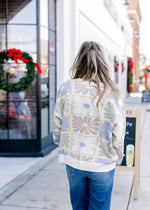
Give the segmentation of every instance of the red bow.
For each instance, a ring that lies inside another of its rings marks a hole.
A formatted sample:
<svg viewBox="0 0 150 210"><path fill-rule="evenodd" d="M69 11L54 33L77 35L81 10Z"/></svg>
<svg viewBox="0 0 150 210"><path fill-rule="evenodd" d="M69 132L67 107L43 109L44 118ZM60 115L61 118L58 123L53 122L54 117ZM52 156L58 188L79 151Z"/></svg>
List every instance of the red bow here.
<svg viewBox="0 0 150 210"><path fill-rule="evenodd" d="M2 53L6 55L8 57L12 57L11 58L13 57L13 59L15 62L16 64L18 60L18 59L24 62L24 63L28 63L29 62L34 63L34 64L36 67L40 75L42 72L38 64L31 61L23 58L21 57L23 52L14 48L13 49L9 49L7 52L7 54L5 54L3 51Z"/></svg>
<svg viewBox="0 0 150 210"><path fill-rule="evenodd" d="M116 64L116 70L118 74L119 71L119 63Z"/></svg>

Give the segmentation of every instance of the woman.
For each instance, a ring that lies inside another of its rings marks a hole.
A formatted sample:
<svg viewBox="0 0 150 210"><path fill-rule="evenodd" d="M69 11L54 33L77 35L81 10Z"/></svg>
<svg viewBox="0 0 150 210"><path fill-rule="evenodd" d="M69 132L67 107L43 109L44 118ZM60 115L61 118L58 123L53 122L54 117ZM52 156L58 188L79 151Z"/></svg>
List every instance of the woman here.
<svg viewBox="0 0 150 210"><path fill-rule="evenodd" d="M121 99L121 92L117 84L112 81L110 77L110 69L106 57L100 44L92 41L90 42L84 42L82 45L71 69L72 79L64 83L58 92L54 114L53 135L54 144L55 143L59 145L59 160L66 164L66 169L70 187L70 197L73 210L110 210L111 196L113 185L114 174L116 166L121 162L123 155L123 147L125 128L125 119L124 110Z"/></svg>

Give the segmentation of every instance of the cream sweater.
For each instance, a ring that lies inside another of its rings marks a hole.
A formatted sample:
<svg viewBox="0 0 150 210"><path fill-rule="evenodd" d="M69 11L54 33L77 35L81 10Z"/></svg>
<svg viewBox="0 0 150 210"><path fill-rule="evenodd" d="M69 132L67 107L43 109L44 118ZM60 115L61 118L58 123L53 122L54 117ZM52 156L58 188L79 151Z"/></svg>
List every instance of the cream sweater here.
<svg viewBox="0 0 150 210"><path fill-rule="evenodd" d="M123 105L121 101L122 100L116 101L115 96L112 94L110 88L103 97L100 103L98 109L96 105L97 97L94 99L96 95L97 91L94 83L90 83L81 79L72 79L63 84L57 96L54 114L53 127L53 139L54 143L59 145L59 161L78 169L83 170L97 172L104 172L109 171L113 169L121 162L123 155L123 150L125 130L125 114Z"/></svg>

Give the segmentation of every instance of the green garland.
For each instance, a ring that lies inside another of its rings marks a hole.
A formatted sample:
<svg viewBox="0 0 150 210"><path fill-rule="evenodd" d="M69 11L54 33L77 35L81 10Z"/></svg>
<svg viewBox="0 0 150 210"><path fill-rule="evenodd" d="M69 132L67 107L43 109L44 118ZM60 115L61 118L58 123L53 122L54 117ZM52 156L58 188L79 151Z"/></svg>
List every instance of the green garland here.
<svg viewBox="0 0 150 210"><path fill-rule="evenodd" d="M21 58L26 59L30 61L32 61L27 63L26 64L26 70L27 68L26 76L22 78L21 78L19 82L13 84L8 82L4 77L3 64L6 61L4 60L8 61L8 59L12 59L13 61L13 57L7 57L7 51L3 51L4 53L4 55L1 51L0 56L0 89L2 89L8 92L17 92L17 93L25 90L30 87L35 77L35 65L32 58L27 52L23 52Z"/></svg>
<svg viewBox="0 0 150 210"><path fill-rule="evenodd" d="M127 71L128 72L127 79L127 89L128 93L132 92L132 86L131 88L132 84L132 81L133 73L131 68L130 61L131 58L128 58L128 62Z"/></svg>
<svg viewBox="0 0 150 210"><path fill-rule="evenodd" d="M118 57L114 56L114 65L115 73L117 73L118 74L119 62L118 63L117 58Z"/></svg>

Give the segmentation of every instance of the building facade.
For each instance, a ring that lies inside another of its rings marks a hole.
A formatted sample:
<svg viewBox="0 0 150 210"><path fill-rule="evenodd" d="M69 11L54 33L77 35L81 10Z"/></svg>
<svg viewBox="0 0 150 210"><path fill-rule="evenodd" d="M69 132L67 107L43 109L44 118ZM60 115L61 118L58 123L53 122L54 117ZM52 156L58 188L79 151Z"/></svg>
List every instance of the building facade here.
<svg viewBox="0 0 150 210"><path fill-rule="evenodd" d="M133 32L123 0L69 0L0 0L0 51L16 48L28 53L32 56L34 62L39 64L42 70L41 76L37 73L31 87L24 91L17 93L0 90L0 156L38 156L45 155L55 147L52 141L52 125L56 94L57 90L63 82L69 78L69 71L80 46L85 41L97 41L101 43L105 49L107 55L111 66L111 78L116 81L125 93L127 88L127 58L132 57L133 51L132 45L133 41ZM20 69L13 61L9 74L9 81L15 83L19 80L16 71L12 73L12 68ZM4 73L5 79L8 80L7 74Z"/></svg>
<svg viewBox="0 0 150 210"><path fill-rule="evenodd" d="M2 89L0 91L0 155L5 156L41 156L47 153L53 149L52 138L51 134L52 128L52 122L53 108L55 103L56 85L56 0L17 0L13 1L9 0L0 0L0 51L6 50L14 48L29 53L35 63L37 63L41 66L42 72L41 76L37 73L32 85L27 89L18 93L14 92L8 92ZM16 64L12 60L8 60L7 65L10 65L10 69L4 75L5 79L12 83L17 83L18 79L23 76L19 76L21 64Z"/></svg>
<svg viewBox="0 0 150 210"><path fill-rule="evenodd" d="M127 9L128 15L133 31L133 46L132 44L133 51L132 49L133 55L132 53L134 67L133 70L133 85L132 83L133 92L135 92L139 90L140 76L140 54L139 50L140 34L140 26L141 20L142 18L140 9L139 0L135 0L135 1L130 0L128 1L129 5Z"/></svg>
<svg viewBox="0 0 150 210"><path fill-rule="evenodd" d="M116 81L126 93L127 79L127 57L132 57L132 29L128 18L127 11L123 4L125 1L103 0L81 0L83 1L75 0L57 0L57 46L59 50L57 53L57 85L58 89L64 80L68 79L69 75L69 70L80 46L86 40L90 41L91 40L100 42L104 47L109 59L111 65L112 73L112 79ZM115 64L118 63L118 70L115 71Z"/></svg>

